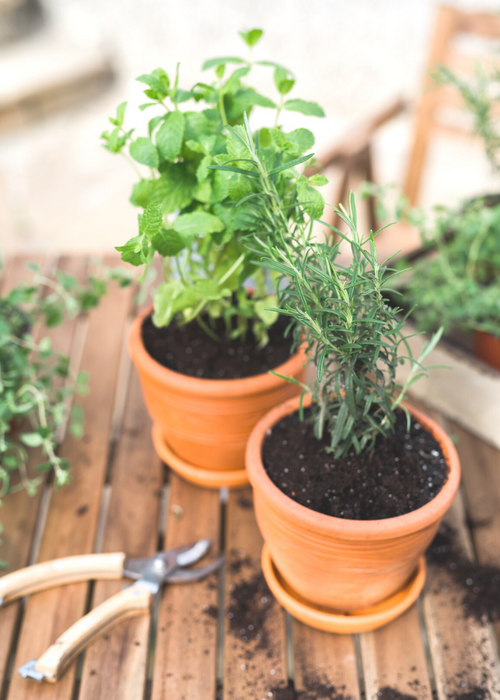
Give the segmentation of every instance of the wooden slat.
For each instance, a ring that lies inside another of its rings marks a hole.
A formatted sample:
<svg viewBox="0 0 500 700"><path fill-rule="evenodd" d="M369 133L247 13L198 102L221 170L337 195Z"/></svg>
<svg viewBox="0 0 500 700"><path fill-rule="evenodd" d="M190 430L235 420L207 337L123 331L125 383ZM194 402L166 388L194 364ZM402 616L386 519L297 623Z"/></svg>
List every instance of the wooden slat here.
<svg viewBox="0 0 500 700"><path fill-rule="evenodd" d="M299 692L306 692L306 698L313 697L315 692L318 697L333 697L337 695L354 700L360 697L354 638L350 635L340 635L330 634L313 629L296 620L292 620L292 634L294 649L294 682L295 690Z"/></svg>
<svg viewBox="0 0 500 700"><path fill-rule="evenodd" d="M219 574L215 573L203 581L187 584L169 585L164 592L159 611L152 690L152 700L214 700L216 688L217 620L218 586ZM201 538L212 539L211 558L218 556L220 532L220 511L219 492L202 489L184 481L172 473L167 527L166 548L171 548L191 543Z"/></svg>
<svg viewBox="0 0 500 700"><path fill-rule="evenodd" d="M468 515L478 560L482 564L500 567L500 451L483 442L454 423L451 428L458 438L457 447L461 460L464 489ZM496 622L495 626L497 637L500 643L500 623Z"/></svg>
<svg viewBox="0 0 500 700"><path fill-rule="evenodd" d="M85 434L80 442L67 435L59 453L72 461L72 483L53 493L40 551L40 561L76 554L90 553L93 549L103 484L108 458L108 440L111 424L118 364L123 341L125 321L131 304L132 289L119 289L114 284L99 307L90 314L88 331L82 359L82 367L90 372L90 393L81 400L85 413ZM83 583L50 590L31 597L27 605L15 661L15 669L27 661L40 655L71 625L84 613L89 584ZM8 695L9 700L31 700L35 698L68 699L72 697L75 668L74 664L55 686L39 685L14 673ZM116 258L104 262L115 265Z"/></svg>
<svg viewBox="0 0 500 700"><path fill-rule="evenodd" d="M150 434L151 423L142 399L138 376L134 371L130 382L123 428L112 467L111 494L103 545L103 552L125 551L128 556L143 557L153 555L157 547L159 514L163 473L163 467L153 448ZM83 670L80 697L84 700L142 700L145 686L149 628L149 617L145 616L122 623L88 649ZM93 604L98 605L121 589L123 582L102 581L96 583Z"/></svg>
<svg viewBox="0 0 500 700"><path fill-rule="evenodd" d="M393 622L378 630L360 635L366 694L367 700L376 700L381 689L389 687L404 695L412 695L421 700L432 700L432 694L416 603L402 616Z"/></svg>
<svg viewBox="0 0 500 700"><path fill-rule="evenodd" d="M263 542L255 520L252 502L252 491L248 488L230 493L227 509L226 534L226 548L227 564L225 580L226 590L224 656L224 700L240 700L268 698L271 691L287 686L285 627L283 611L268 589L263 578L260 561ZM247 611L244 617L244 627L240 628L234 622L243 609ZM254 629L248 628L249 623Z"/></svg>
<svg viewBox="0 0 500 700"><path fill-rule="evenodd" d="M500 681L495 647L490 627L465 616L461 603L462 594L443 567L430 564L428 568L428 579L427 590L424 596L424 611L439 700L446 700L451 696L462 693L466 694L481 686L485 689L485 696L495 700L500 698ZM455 530L457 544L461 545L464 555L472 557L471 546L466 527L466 517L461 498L459 494L444 521Z"/></svg>
<svg viewBox="0 0 500 700"><path fill-rule="evenodd" d="M24 491L8 495L0 512L0 516L4 529L2 537L3 542L0 548L0 557L9 563L11 571L27 565L31 550L43 488L43 483L39 488L35 496L31 497ZM3 684L9 652L15 642L14 635L20 611L20 603L15 603L0 612L0 628L2 632L0 636L0 689ZM20 282L30 283L34 274L25 267L28 258L18 257L6 268L1 292L4 293ZM70 353L77 320L69 320L59 327L48 331L44 329L42 334L51 338L53 347L64 354ZM59 268L81 278L86 266L83 259L70 260L64 259L59 262ZM28 471L34 475L34 467L43 460L38 450L30 452ZM43 259L38 256L30 256L29 260L43 264ZM42 330L39 326L33 332L35 339L39 338Z"/></svg>

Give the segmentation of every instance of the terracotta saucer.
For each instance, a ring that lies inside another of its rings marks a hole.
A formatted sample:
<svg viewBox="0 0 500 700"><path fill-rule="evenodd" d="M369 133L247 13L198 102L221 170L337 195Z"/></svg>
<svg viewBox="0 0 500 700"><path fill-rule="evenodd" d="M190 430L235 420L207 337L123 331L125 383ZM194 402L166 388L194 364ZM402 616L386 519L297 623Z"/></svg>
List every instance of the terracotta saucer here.
<svg viewBox="0 0 500 700"><path fill-rule="evenodd" d="M280 604L295 618L309 626L324 631L345 634L359 633L373 630L383 626L395 619L408 609L417 599L425 583L426 573L425 556L419 559L418 568L413 577L404 588L389 598L374 606L359 611L346 613L330 611L326 608L317 607L301 598L285 583L272 561L267 545L264 544L262 555L262 567L265 578L270 589Z"/></svg>
<svg viewBox="0 0 500 700"><path fill-rule="evenodd" d="M244 486L249 483L247 473L245 469L232 470L210 470L190 464L179 457L176 453L171 450L162 433L161 426L154 424L152 430L152 437L154 446L157 453L160 458L179 475L188 481L197 485L207 488L219 488L223 487L236 488Z"/></svg>

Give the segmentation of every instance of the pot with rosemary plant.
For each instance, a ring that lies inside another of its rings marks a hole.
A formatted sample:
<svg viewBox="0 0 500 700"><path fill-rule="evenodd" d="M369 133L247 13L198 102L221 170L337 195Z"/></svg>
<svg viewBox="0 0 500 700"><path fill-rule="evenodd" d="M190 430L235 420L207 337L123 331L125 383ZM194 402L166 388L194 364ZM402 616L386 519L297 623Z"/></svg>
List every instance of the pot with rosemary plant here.
<svg viewBox="0 0 500 700"><path fill-rule="evenodd" d="M307 353L316 369L317 378L310 387L301 383L302 394L271 410L251 432L245 459L254 494L256 517L265 541L262 564L267 581L282 604L295 616L312 625L331 631L350 632L372 629L389 621L406 609L418 596L425 578L424 554L459 486L459 464L457 454L449 438L432 419L402 402L407 390L425 371L421 363L439 340L439 333L428 343L418 360L407 356L403 322L385 300L383 286L392 273L386 264L379 265L373 232L364 241L357 229L354 197L350 196L349 212L335 210L348 228L348 233L336 232L352 247L352 262L348 267L338 264L339 244L314 241L311 220L297 213L291 222L276 182L271 178L259 145L248 129L242 134L255 178L254 215L268 217L270 234L256 237L254 248L264 254L261 263L279 275L278 296L280 313L292 320L306 339ZM412 367L403 387L396 380L396 368L407 359Z"/></svg>
<svg viewBox="0 0 500 700"><path fill-rule="evenodd" d="M87 377L85 371L71 376L69 358L53 349L49 337L42 336L37 342L31 333L34 326L40 323L49 328L59 325L65 318L94 308L106 292L108 281L115 278L122 286L131 282L130 276L122 269L111 270L102 268L97 274L89 277L84 285L79 284L76 278L58 270L52 278L43 274L37 264L27 264L34 272L33 284L19 284L0 297L0 502L11 493L23 490L34 496L46 472L52 472L56 488L66 484L70 478L70 463L56 454L61 432L68 420L68 430L76 437L82 436L83 417L80 405L74 404L69 414L67 409L72 395L87 393ZM37 449L39 464L29 464L30 451Z"/></svg>
<svg viewBox="0 0 500 700"><path fill-rule="evenodd" d="M173 85L161 68L138 79L149 87L145 92L150 101L140 109L155 108L161 111L149 121L149 136L132 139L132 132L123 130L125 104L118 108L112 132L104 134L107 149L129 155L133 160L151 169L151 176L143 175L133 190L131 202L145 211L139 215L139 234L119 248L124 261L148 268L156 252L162 259L163 280L154 294L154 310L141 315L132 326L128 348L139 372L145 400L154 422L153 437L157 453L184 478L206 487L237 486L247 482L244 461L245 444L253 426L272 406L297 393L297 388L267 370L278 367L278 373L302 378L303 352L290 354L293 338L283 338L287 323L266 307L276 306L275 274L257 265L256 255L246 247L246 238L266 223L254 217L245 200L237 209L232 204L253 194L240 142L226 127L242 123L244 113L257 106L276 110L276 122L284 109L322 117L323 111L314 103L285 98L295 83L290 72L274 64L231 57L208 60L203 69L215 69L215 83L197 83L189 92L178 88L178 71ZM294 177L293 167L304 160L302 154L315 143L311 132L301 128L285 134L277 127L264 130L268 157L276 159L286 144L286 151L276 170L289 173L280 179L285 189ZM246 84L246 75L257 64L272 65L279 98L278 105ZM262 34L260 29L241 34L251 50ZM205 108L200 111L181 111L180 105L191 100ZM220 172L210 166L230 162ZM226 79L225 69L236 66Z"/></svg>

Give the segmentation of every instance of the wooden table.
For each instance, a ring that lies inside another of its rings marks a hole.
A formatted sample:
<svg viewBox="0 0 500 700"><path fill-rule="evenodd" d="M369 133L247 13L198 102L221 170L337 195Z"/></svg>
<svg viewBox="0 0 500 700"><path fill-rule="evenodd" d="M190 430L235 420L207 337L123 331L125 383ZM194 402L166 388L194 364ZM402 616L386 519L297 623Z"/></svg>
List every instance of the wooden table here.
<svg viewBox="0 0 500 700"><path fill-rule="evenodd" d="M32 499L23 493L7 496L0 516L5 528L0 555L15 569L37 561L96 551L125 551L131 556L142 556L205 536L214 540L213 556L222 549L228 557L224 571L201 583L166 587L152 618L144 617L125 622L92 646L56 685L39 685L17 675L18 666L39 655L69 626L92 607L121 588L121 581L71 585L44 592L0 610L0 699L117 700L214 700L311 699L318 698L389 700L396 697L391 690L423 700L457 698L465 700L500 697L500 688L496 640L500 627L464 618L458 592L449 587L443 567L430 566L424 595L403 617L376 632L353 636L332 635L311 630L287 616L263 586L260 566L261 538L255 522L250 488L225 494L191 486L163 468L152 447L149 418L143 405L138 380L125 352L127 330L134 313L134 290L112 288L98 309L49 333L56 347L72 355L73 365L89 370L91 391L84 399L85 435L80 441L66 435L59 452L72 461L72 483L56 491L48 481ZM437 416L457 438L463 471L463 488L448 517L466 553L484 563L500 565L500 452ZM7 265L2 281L3 289L31 276L19 257ZM75 257L59 259L59 266L82 277L86 271L86 260ZM235 626L245 595L248 607L243 630Z"/></svg>

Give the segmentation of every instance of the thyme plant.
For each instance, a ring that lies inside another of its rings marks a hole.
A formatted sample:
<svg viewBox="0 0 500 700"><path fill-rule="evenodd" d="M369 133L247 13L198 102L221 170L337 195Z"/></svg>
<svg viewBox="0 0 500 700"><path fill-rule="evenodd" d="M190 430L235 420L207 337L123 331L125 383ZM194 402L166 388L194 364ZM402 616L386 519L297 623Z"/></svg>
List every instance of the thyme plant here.
<svg viewBox="0 0 500 700"><path fill-rule="evenodd" d="M241 148L239 141L228 135L227 127L243 123L243 114L259 107L274 111L274 126L267 131L267 148L275 152L284 148L283 161L292 161L313 146L314 138L311 132L302 127L284 135L278 125L283 109L317 117L324 116L323 110L315 103L287 98L296 81L290 71L272 62L252 59L253 49L263 34L260 29L240 33L250 52L247 58L233 56L210 59L203 64L203 71L214 71L213 81L196 83L189 91L179 88L179 64L173 81L161 67L137 79L148 87L144 92L148 100L139 110L151 109L156 114L149 120L147 136L135 136L134 129L124 128L126 103L120 104L111 122L114 128L103 133L105 147L113 153L120 153L132 163L138 178L131 197L132 204L140 208L138 234L117 249L126 263L147 268L156 252L162 257L164 281L159 285L154 297L153 324L167 327L173 320L181 325L196 320L208 335L217 340L244 337L250 328L260 347L268 341L267 330L277 317L265 309L273 302L274 286L271 276L256 265L255 255L245 246L244 239L256 224L250 209L244 205L235 210L233 203L242 199L251 191L248 178L242 172L247 166L242 162L239 170L229 169L213 172L211 165L238 158ZM257 66L272 67L278 97L275 101L259 93L248 84L249 73ZM185 111L181 108L187 103L193 105Z"/></svg>
<svg viewBox="0 0 500 700"><path fill-rule="evenodd" d="M342 207L334 210L348 227L347 235L326 224L351 246L352 262L347 266L338 263L339 245L328 238L322 243L312 237L312 224L317 212L310 207L314 204L300 188L303 175L295 173L292 197L288 187L283 188L281 180L284 171L280 165L269 168L258 139L254 140L247 122L246 129L230 130L245 146L253 192L245 200L262 226L255 236L255 250L261 253L260 264L274 271L279 276L278 293L279 308L273 309L289 317L297 339L305 338L308 354L316 368L316 379L311 386L301 385L312 397L312 419L317 439L329 434L329 450L338 458L353 450L357 453L371 450L378 436L389 436L394 430L396 415L408 388L427 372L421 363L439 341L440 331L426 344L418 360L413 358L404 332L405 320L398 317L398 310L386 303L384 287L397 272L388 267L389 259L382 263L378 262L374 232L364 238L358 231L354 196L350 192L348 212ZM397 367L407 359L411 369L403 386L396 379Z"/></svg>
<svg viewBox="0 0 500 700"><path fill-rule="evenodd" d="M83 433L83 417L80 405L75 404L68 416L68 402L73 394L87 393L87 376L85 372L71 376L68 357L53 350L49 336L36 341L32 334L33 328L40 323L49 328L59 325L65 317L88 311L97 305L107 289L108 282L113 279L123 286L132 280L122 269L102 269L99 274L90 276L84 285L78 284L76 278L61 271L56 271L53 278L45 276L37 264L29 264L35 275L32 284L19 284L0 298L0 504L7 494L25 489L32 496L42 480L41 472L53 471L55 486L61 486L69 481L69 461L58 456L57 451L61 430L67 419L69 431L78 438ZM38 448L35 474L28 470L29 451Z"/></svg>

